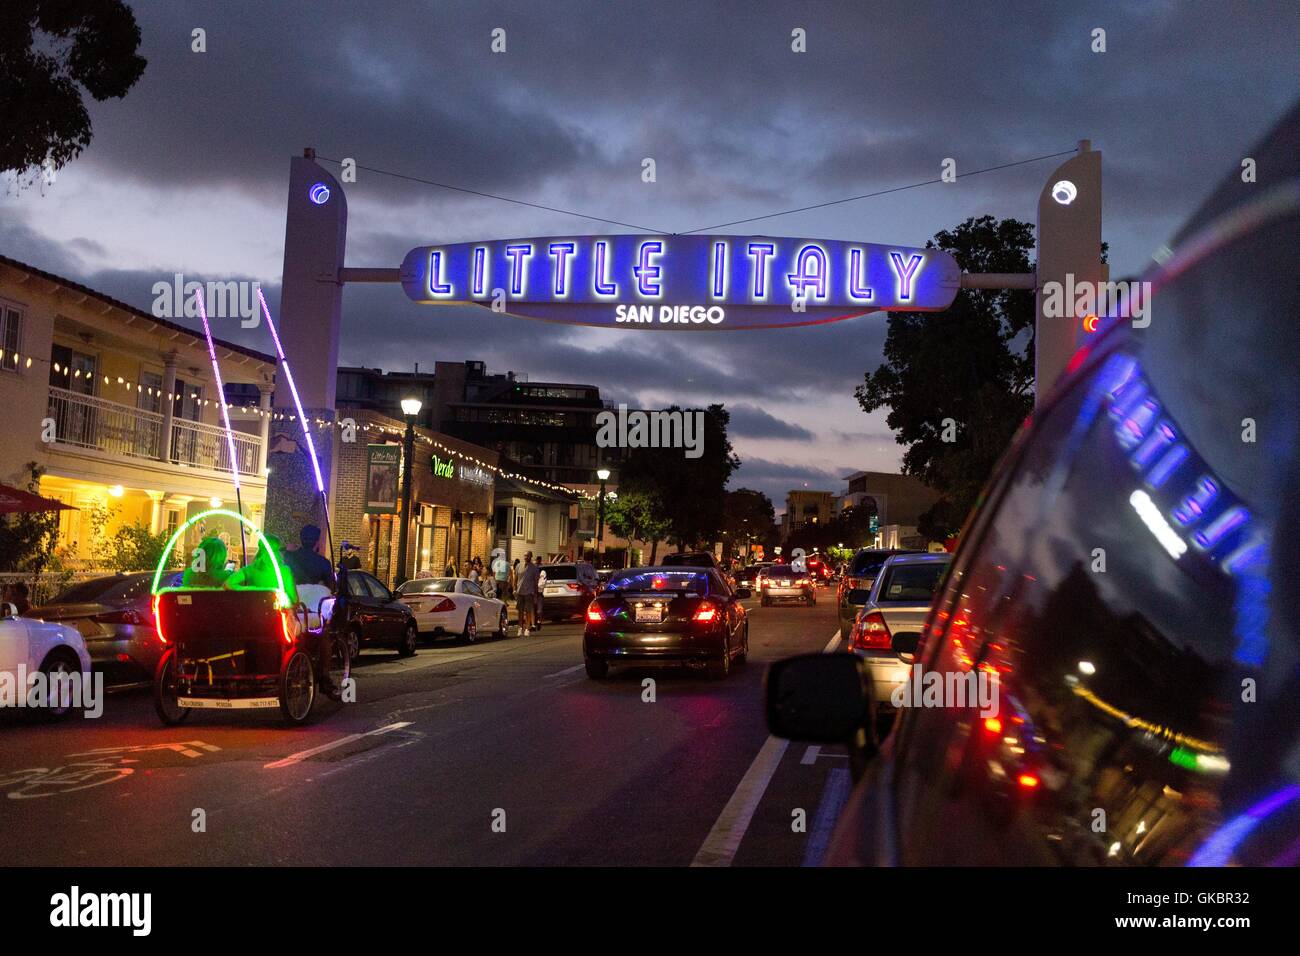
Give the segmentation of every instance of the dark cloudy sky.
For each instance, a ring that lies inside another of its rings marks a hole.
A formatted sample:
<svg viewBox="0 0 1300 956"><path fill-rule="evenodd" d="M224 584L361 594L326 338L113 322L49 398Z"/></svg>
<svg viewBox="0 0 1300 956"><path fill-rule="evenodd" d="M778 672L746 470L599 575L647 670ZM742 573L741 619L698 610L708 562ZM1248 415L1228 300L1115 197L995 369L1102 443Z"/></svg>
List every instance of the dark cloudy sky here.
<svg viewBox="0 0 1300 956"><path fill-rule="evenodd" d="M426 3L143 0L134 3L149 68L125 100L92 105L95 141L52 185L0 197L0 251L150 308L152 284L181 271L189 279L255 278L278 300L288 159L310 144L320 154L672 232L936 178L944 157L955 157L960 172L1070 149L1083 137L1104 153L1104 229L1115 277L1140 271L1198 203L1299 93L1300 10L1293 2L1141 3L874 2ZM620 333L537 323L483 311L414 306L395 286L353 286L345 292L342 362L394 369L474 358L542 380L590 382L609 398L647 405L725 403L733 410L732 434L744 464L733 484L761 488L781 507L790 487L841 489L841 478L856 469L895 469L900 453L880 415L862 414L852 389L879 361L885 326L878 315L805 330L636 334L636 351L620 347ZM615 230L592 222L363 173L349 192L349 265L396 266L409 248L428 242ZM1050 161L736 228L731 231L916 244L974 214L1033 220L1036 195L1054 164ZM265 349L268 342L229 323L218 335ZM507 53L490 53L491 30L507 30ZM790 52L794 27L807 30L807 54ZM190 32L207 30L207 53L190 52ZM642 158L656 159L658 182L641 182ZM1091 30L1106 29L1107 53L1091 52Z"/></svg>

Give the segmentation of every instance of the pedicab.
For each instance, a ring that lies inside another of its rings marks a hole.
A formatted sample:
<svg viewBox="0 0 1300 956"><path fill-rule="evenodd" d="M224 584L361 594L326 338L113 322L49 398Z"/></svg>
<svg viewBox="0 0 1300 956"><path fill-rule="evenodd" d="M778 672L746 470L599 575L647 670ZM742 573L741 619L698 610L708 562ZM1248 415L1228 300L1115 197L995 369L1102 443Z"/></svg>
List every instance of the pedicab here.
<svg viewBox="0 0 1300 956"><path fill-rule="evenodd" d="M155 707L162 722L171 726L185 720L193 710L278 710L290 725L307 722L321 692L337 700L351 669L346 640L331 627L334 596L323 586L296 587L265 536L249 520L230 510L212 509L191 517L172 535L157 568L152 586L155 627L164 649L154 680ZM174 546L195 522L218 515L237 521L259 541L259 555L266 555L274 571L274 586L233 588L178 586L169 583L168 558Z"/></svg>

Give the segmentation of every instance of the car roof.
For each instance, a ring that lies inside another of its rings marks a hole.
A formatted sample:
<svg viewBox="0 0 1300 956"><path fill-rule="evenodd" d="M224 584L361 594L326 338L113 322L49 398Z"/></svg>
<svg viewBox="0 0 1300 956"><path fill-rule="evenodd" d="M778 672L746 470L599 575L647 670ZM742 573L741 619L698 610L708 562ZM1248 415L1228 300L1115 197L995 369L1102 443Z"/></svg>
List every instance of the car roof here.
<svg viewBox="0 0 1300 956"><path fill-rule="evenodd" d="M922 552L918 553L905 553L892 555L887 560L886 565L895 566L902 564L912 564L945 563L951 561L952 555L947 553L935 553Z"/></svg>

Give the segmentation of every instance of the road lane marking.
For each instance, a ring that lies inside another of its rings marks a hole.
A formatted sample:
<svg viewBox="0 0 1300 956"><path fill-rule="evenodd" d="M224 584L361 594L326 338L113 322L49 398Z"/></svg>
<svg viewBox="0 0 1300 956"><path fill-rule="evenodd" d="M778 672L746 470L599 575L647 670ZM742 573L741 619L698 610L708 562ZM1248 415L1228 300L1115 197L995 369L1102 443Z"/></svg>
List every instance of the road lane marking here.
<svg viewBox="0 0 1300 956"><path fill-rule="evenodd" d="M691 863L691 867L711 867L730 866L750 824L759 804L787 749L789 741L769 736L735 790ZM838 628L822 653L828 653L840 641Z"/></svg>
<svg viewBox="0 0 1300 956"><path fill-rule="evenodd" d="M852 785L850 770L844 768L837 768L830 771L822 796L815 814L812 828L801 865L806 867L819 866L824 856L832 835L835 824L850 796Z"/></svg>
<svg viewBox="0 0 1300 956"><path fill-rule="evenodd" d="M547 679L559 677L574 673L584 669L585 664L579 664L560 671L545 675L544 675L543 679Z"/></svg>
<svg viewBox="0 0 1300 956"><path fill-rule="evenodd" d="M731 864L760 801L788 746L788 741L769 736L728 802L691 863L691 867L717 867Z"/></svg>
<svg viewBox="0 0 1300 956"><path fill-rule="evenodd" d="M410 726L411 722L396 722L367 732L348 735L335 741L292 754L279 760L264 765L264 769L276 769L296 764L316 755L351 743L369 736L374 736L383 734Z"/></svg>
<svg viewBox="0 0 1300 956"><path fill-rule="evenodd" d="M821 748L817 745L809 745L800 761L802 765L813 765L817 759Z"/></svg>

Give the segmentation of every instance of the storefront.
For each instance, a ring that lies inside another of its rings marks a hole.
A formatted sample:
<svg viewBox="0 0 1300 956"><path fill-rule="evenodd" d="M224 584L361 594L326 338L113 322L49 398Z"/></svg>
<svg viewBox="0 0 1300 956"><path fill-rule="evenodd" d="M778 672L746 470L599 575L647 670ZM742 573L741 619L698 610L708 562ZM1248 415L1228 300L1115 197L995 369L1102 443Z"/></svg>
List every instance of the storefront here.
<svg viewBox="0 0 1300 956"><path fill-rule="evenodd" d="M421 574L443 575L453 565L457 573L466 573L472 558L478 557L486 568L493 545L492 521L496 452L425 429L417 428L411 472L411 513L405 578ZM334 505L334 535L337 548L345 540L358 549L363 567L385 582L393 583L398 573L401 499L401 450L405 424L377 413L348 411L357 426L355 442L338 442L337 482Z"/></svg>

